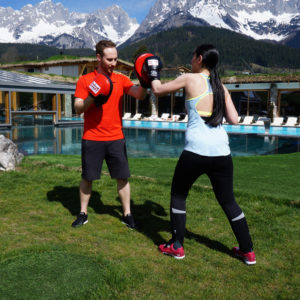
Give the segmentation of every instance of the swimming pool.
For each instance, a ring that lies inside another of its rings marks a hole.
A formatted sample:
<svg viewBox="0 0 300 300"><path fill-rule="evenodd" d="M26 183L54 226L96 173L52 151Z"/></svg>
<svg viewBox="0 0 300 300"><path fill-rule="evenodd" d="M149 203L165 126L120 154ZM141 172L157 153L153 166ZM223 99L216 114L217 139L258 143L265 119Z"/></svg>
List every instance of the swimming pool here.
<svg viewBox="0 0 300 300"><path fill-rule="evenodd" d="M169 122L149 121L145 121L123 120L123 124L124 128L130 128L149 129L164 130L168 130L185 131L188 123L182 122ZM265 126L249 125L232 125L224 124L223 126L228 133L249 134L265 134ZM283 127L271 126L268 135L284 136L295 137L300 137L300 127Z"/></svg>
<svg viewBox="0 0 300 300"><path fill-rule="evenodd" d="M39 126L18 126L8 130L0 130L0 134L3 134L12 140L18 145L18 149L26 155L41 154L49 153L54 154L81 154L81 139L83 131L83 126L62 127L46 126L37 125ZM126 139L128 157L178 157L182 151L184 146L185 134L184 130L171 130L164 128L151 128L125 127L124 132ZM233 156L265 155L270 154L283 153L300 152L300 137L287 136L289 137L255 134L238 134L235 132L229 134L230 145ZM187 124L178 123L181 127ZM161 124L163 127L170 123ZM134 124L140 126L139 122Z"/></svg>

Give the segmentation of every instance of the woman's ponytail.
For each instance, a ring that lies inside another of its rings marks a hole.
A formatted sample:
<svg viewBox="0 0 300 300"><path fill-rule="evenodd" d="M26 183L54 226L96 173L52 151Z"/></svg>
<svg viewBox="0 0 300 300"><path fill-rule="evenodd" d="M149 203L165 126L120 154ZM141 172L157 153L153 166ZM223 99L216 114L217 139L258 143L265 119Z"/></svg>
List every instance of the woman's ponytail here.
<svg viewBox="0 0 300 300"><path fill-rule="evenodd" d="M206 124L215 127L221 124L225 113L225 95L223 86L218 74L217 70L217 66L219 58L219 53L216 48L212 45L201 45L196 49L195 53L197 57L202 56L202 67L207 68L210 72L210 83L212 88L213 94L213 111L211 116L207 119Z"/></svg>

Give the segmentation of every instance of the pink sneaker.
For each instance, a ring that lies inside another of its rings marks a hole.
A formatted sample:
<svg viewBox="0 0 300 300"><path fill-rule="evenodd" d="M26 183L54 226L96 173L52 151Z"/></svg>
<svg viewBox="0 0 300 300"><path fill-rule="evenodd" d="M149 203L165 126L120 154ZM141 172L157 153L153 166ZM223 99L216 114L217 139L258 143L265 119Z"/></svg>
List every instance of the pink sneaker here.
<svg viewBox="0 0 300 300"><path fill-rule="evenodd" d="M252 250L252 252L245 253L240 250L239 247L233 247L232 249L233 255L237 257L242 258L242 259L247 265L251 265L256 264L256 259L255 254Z"/></svg>
<svg viewBox="0 0 300 300"><path fill-rule="evenodd" d="M183 247L177 248L175 251L174 247L174 243L168 244L170 243L165 243L167 244L162 244L158 246L158 250L162 252L163 254L172 256L176 259L183 259L185 257L184 253L184 249Z"/></svg>

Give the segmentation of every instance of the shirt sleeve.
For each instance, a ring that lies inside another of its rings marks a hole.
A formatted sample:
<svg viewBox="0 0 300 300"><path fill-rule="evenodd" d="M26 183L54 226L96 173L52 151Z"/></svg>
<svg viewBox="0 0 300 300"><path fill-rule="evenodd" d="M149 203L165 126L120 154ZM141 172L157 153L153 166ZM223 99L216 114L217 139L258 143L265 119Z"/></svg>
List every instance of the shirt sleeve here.
<svg viewBox="0 0 300 300"><path fill-rule="evenodd" d="M74 93L75 98L80 98L85 100L88 96L88 91L86 83L83 77L80 77L77 83L76 87L75 94Z"/></svg>
<svg viewBox="0 0 300 300"><path fill-rule="evenodd" d="M128 77L123 75L123 88L125 93L127 94L129 90L134 84Z"/></svg>

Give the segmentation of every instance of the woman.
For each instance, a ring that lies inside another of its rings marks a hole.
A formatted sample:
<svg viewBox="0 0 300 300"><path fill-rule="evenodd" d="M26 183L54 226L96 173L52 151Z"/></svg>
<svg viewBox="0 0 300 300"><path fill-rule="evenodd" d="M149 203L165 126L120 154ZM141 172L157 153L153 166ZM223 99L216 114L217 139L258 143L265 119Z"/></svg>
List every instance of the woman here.
<svg viewBox="0 0 300 300"><path fill-rule="evenodd" d="M186 198L191 187L197 178L203 174L207 174L210 179L216 197L227 217L238 242L239 246L232 249L235 256L242 258L246 264L256 264L251 238L245 216L235 200L233 192L233 167L227 134L222 125L223 116L230 124L238 124L238 115L227 88L221 83L216 69L219 58L219 53L213 45L200 45L193 54L192 63L192 73L182 75L174 80L164 84L159 81L159 71L161 64L158 57L153 57L152 62L145 61L154 94L158 96L184 88L186 92L185 106L188 113L188 121L185 146L177 164L172 182L170 211L171 217L172 237L170 241L157 247L163 253L181 259L185 257L183 245L184 241L186 218Z"/></svg>

